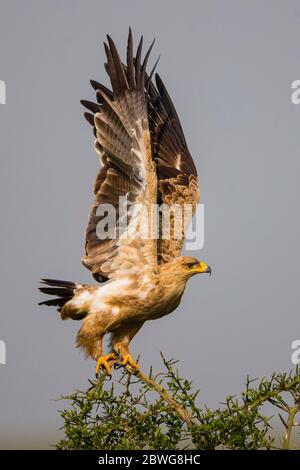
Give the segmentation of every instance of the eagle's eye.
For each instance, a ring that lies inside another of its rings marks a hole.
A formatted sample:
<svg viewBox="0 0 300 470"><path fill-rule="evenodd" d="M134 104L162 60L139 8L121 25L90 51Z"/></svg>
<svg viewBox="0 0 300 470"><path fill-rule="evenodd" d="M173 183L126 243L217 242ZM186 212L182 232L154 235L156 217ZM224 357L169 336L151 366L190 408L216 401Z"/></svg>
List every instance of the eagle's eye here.
<svg viewBox="0 0 300 470"><path fill-rule="evenodd" d="M192 269L194 267L196 263L187 263L187 265L186 265L188 269Z"/></svg>

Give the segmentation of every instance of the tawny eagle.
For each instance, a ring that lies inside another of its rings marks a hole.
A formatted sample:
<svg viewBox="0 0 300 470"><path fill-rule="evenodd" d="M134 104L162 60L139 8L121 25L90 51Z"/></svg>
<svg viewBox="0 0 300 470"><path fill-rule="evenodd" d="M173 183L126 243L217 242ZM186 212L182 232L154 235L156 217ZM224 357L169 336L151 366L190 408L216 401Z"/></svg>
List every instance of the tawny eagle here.
<svg viewBox="0 0 300 470"><path fill-rule="evenodd" d="M207 264L192 257L180 256L185 236L175 237L175 217L171 217L169 237L163 237L160 230L158 237L141 235L141 227L154 204L163 204L171 207L191 204L194 211L199 200L199 186L196 168L187 146L181 125L173 104L160 77L156 73L154 85L151 74L146 74L146 67L153 43L142 61L142 37L134 56L132 34L129 30L126 65L122 63L115 45L109 35L104 45L108 63L104 64L111 83L112 91L92 79L91 83L96 92L97 104L83 99L82 104L90 111L84 115L93 128L96 152L100 155L101 167L96 179L94 190L95 198L86 232L85 256L82 261L99 283L108 282L104 285L89 285L43 278L41 292L57 297L40 304L57 307L62 319L83 320L77 338L77 346L83 348L86 354L96 360L96 374L102 369L110 373L112 363L116 360L135 369L139 367L129 353L129 343L146 321L159 318L172 312L179 304L188 279L197 273L212 273ZM122 196L128 199L128 223L124 233L107 238L98 236L97 225L103 216L98 211L99 207L109 204L116 209L116 225L121 221L119 202ZM102 348L103 336L111 333L111 353L104 355ZM149 212L140 210L141 203ZM158 225L163 220L159 216Z"/></svg>

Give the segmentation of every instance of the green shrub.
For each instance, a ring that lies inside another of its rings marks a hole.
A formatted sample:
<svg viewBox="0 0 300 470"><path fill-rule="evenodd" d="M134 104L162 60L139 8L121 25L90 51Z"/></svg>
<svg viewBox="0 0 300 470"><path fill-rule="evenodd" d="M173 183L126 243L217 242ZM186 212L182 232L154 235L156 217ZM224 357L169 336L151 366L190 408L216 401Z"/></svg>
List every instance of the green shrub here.
<svg viewBox="0 0 300 470"><path fill-rule="evenodd" d="M296 428L295 418L300 409L300 376L298 367L291 373L274 373L270 379L254 380L247 379L245 389L239 396L228 396L223 404L213 411L198 404L198 391L193 391L191 382L181 377L174 367L176 361L167 361L163 358L165 370L154 377L151 370L148 377L141 372L136 374L130 373L130 368L124 369L120 380L115 384L107 380L106 376L101 376L99 380L90 382L91 386L87 391L79 391L65 398L70 401L70 408L61 411L65 436L57 445L57 449L96 449L100 450L159 449L255 449L290 448L292 431ZM275 446L274 432L271 424L272 418L264 415L262 409L267 402L278 410L283 429L283 435L280 445Z"/></svg>

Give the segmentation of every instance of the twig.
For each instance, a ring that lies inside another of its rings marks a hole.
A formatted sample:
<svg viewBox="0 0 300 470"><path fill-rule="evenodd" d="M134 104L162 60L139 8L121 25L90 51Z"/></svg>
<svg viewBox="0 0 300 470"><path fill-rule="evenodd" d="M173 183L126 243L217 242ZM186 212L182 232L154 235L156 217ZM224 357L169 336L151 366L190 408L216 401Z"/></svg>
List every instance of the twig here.
<svg viewBox="0 0 300 470"><path fill-rule="evenodd" d="M118 359L114 359L109 361L110 365L118 366L122 366L130 376L133 375L137 377L137 379L144 383L150 387L158 393L164 401L168 403L175 412L185 421L188 426L195 425L199 424L191 415L188 410L173 398L171 394L168 393L164 387L151 378L145 374L139 369L135 370L129 364L123 365Z"/></svg>
<svg viewBox="0 0 300 470"><path fill-rule="evenodd" d="M283 441L283 448L288 450L290 447L290 443L291 435L294 424L294 420L296 415L300 410L300 403L296 403L295 406L294 406L289 409L288 418L286 424L286 430L285 435Z"/></svg>
<svg viewBox="0 0 300 470"><path fill-rule="evenodd" d="M148 385L158 393L164 401L166 401L177 413L186 423L189 427L194 424L198 424L196 420L192 417L188 410L175 400L165 389L165 388L145 374L139 370L134 372L135 376L141 381ZM125 366L127 372L132 373L132 368Z"/></svg>

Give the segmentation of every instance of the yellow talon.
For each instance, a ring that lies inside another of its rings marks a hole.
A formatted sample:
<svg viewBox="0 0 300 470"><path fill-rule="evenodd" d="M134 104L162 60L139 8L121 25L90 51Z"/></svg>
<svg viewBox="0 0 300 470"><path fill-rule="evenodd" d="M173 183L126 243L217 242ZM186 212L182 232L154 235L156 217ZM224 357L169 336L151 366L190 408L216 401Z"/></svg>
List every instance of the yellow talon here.
<svg viewBox="0 0 300 470"><path fill-rule="evenodd" d="M126 366L128 363L133 369L138 370L139 370L139 365L135 362L130 354L127 354L122 357L122 365Z"/></svg>
<svg viewBox="0 0 300 470"><path fill-rule="evenodd" d="M116 359L116 355L114 353L110 353L110 354L104 356L100 356L97 360L95 370L96 376L98 376L100 368L103 367L105 370L107 375L111 375L111 368L108 362L110 360L114 360Z"/></svg>

